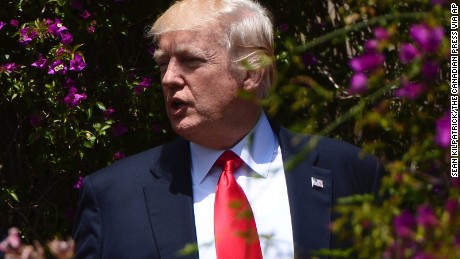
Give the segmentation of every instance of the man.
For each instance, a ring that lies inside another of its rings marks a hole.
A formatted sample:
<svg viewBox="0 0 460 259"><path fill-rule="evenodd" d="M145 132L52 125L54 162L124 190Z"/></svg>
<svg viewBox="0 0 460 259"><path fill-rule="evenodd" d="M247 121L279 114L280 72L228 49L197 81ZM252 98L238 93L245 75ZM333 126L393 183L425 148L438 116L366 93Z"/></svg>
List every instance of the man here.
<svg viewBox="0 0 460 259"><path fill-rule="evenodd" d="M174 130L179 136L176 140L122 160L84 179L74 236L77 245L76 258L217 258L279 258L310 258L315 250L342 247L340 241L330 233L329 226L333 218L332 209L338 198L355 194L376 193L382 169L376 158L361 155L360 149L339 141L295 134L268 121L258 101L265 96L275 74L273 46L273 27L267 11L258 4L248 0L184 0L174 4L152 26L150 33L158 45L155 58L161 70L161 83L163 88L167 114ZM245 220L253 222L257 237L242 243L254 245L257 256L236 256L240 250L246 250L229 241L231 234L218 235L220 228L235 219L221 218L219 208L232 207L219 205L215 194L224 190L220 183L225 174L236 179L237 184L247 198L249 215ZM241 166L222 170L218 162L225 150L231 150ZM312 150L307 149L312 143L316 144ZM228 251L222 255L222 245Z"/></svg>

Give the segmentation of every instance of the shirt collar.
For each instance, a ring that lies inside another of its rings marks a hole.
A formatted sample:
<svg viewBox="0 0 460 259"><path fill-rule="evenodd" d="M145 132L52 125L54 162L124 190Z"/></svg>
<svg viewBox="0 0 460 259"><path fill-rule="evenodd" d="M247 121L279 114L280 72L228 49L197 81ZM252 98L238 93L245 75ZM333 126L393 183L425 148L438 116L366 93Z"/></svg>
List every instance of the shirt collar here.
<svg viewBox="0 0 460 259"><path fill-rule="evenodd" d="M256 125L244 138L231 149L235 154L239 155L244 162L248 166L256 173L265 178L268 173L270 165L274 158L277 150L277 141L266 116L262 113ZM192 142L190 142L192 165L192 173L195 182L200 183L202 182L214 164L217 159L225 150L217 150L204 147Z"/></svg>

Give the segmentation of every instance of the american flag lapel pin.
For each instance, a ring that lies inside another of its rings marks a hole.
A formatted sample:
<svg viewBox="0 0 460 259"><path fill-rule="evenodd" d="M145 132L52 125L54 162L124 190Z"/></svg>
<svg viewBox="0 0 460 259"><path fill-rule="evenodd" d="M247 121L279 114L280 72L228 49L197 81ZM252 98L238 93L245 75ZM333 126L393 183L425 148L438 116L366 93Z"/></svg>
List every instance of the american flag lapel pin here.
<svg viewBox="0 0 460 259"><path fill-rule="evenodd" d="M316 187L320 188L324 188L323 181L314 177L311 177L312 187L312 188Z"/></svg>

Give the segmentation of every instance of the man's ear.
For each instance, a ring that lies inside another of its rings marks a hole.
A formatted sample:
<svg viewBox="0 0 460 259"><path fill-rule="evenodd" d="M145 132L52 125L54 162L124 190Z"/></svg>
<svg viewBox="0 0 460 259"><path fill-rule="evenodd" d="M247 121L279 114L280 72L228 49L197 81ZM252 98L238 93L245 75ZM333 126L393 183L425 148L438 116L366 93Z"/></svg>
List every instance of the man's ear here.
<svg viewBox="0 0 460 259"><path fill-rule="evenodd" d="M266 73L266 69L258 69L254 70L249 70L245 71L245 76L243 82L243 90L244 90L248 92L253 92L259 90L262 86L262 81L264 77L264 73Z"/></svg>

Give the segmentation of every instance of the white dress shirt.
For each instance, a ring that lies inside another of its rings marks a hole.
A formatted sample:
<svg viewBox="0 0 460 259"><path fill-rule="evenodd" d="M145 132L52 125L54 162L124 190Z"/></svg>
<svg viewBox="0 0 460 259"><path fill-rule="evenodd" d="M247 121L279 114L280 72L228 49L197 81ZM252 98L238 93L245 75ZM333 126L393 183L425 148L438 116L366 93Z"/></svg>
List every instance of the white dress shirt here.
<svg viewBox="0 0 460 259"><path fill-rule="evenodd" d="M235 178L244 191L252 208L260 238L263 257L267 259L275 258L281 259L294 257L291 217L282 158L280 147L278 142L264 113L252 131L230 150L240 156L244 163L235 173ZM217 158L226 150L215 150L206 148L194 143L190 143L191 150L194 209L199 255L201 259L211 259L216 258L216 254L214 238L214 206L216 186L221 172L220 168L213 166Z"/></svg>

